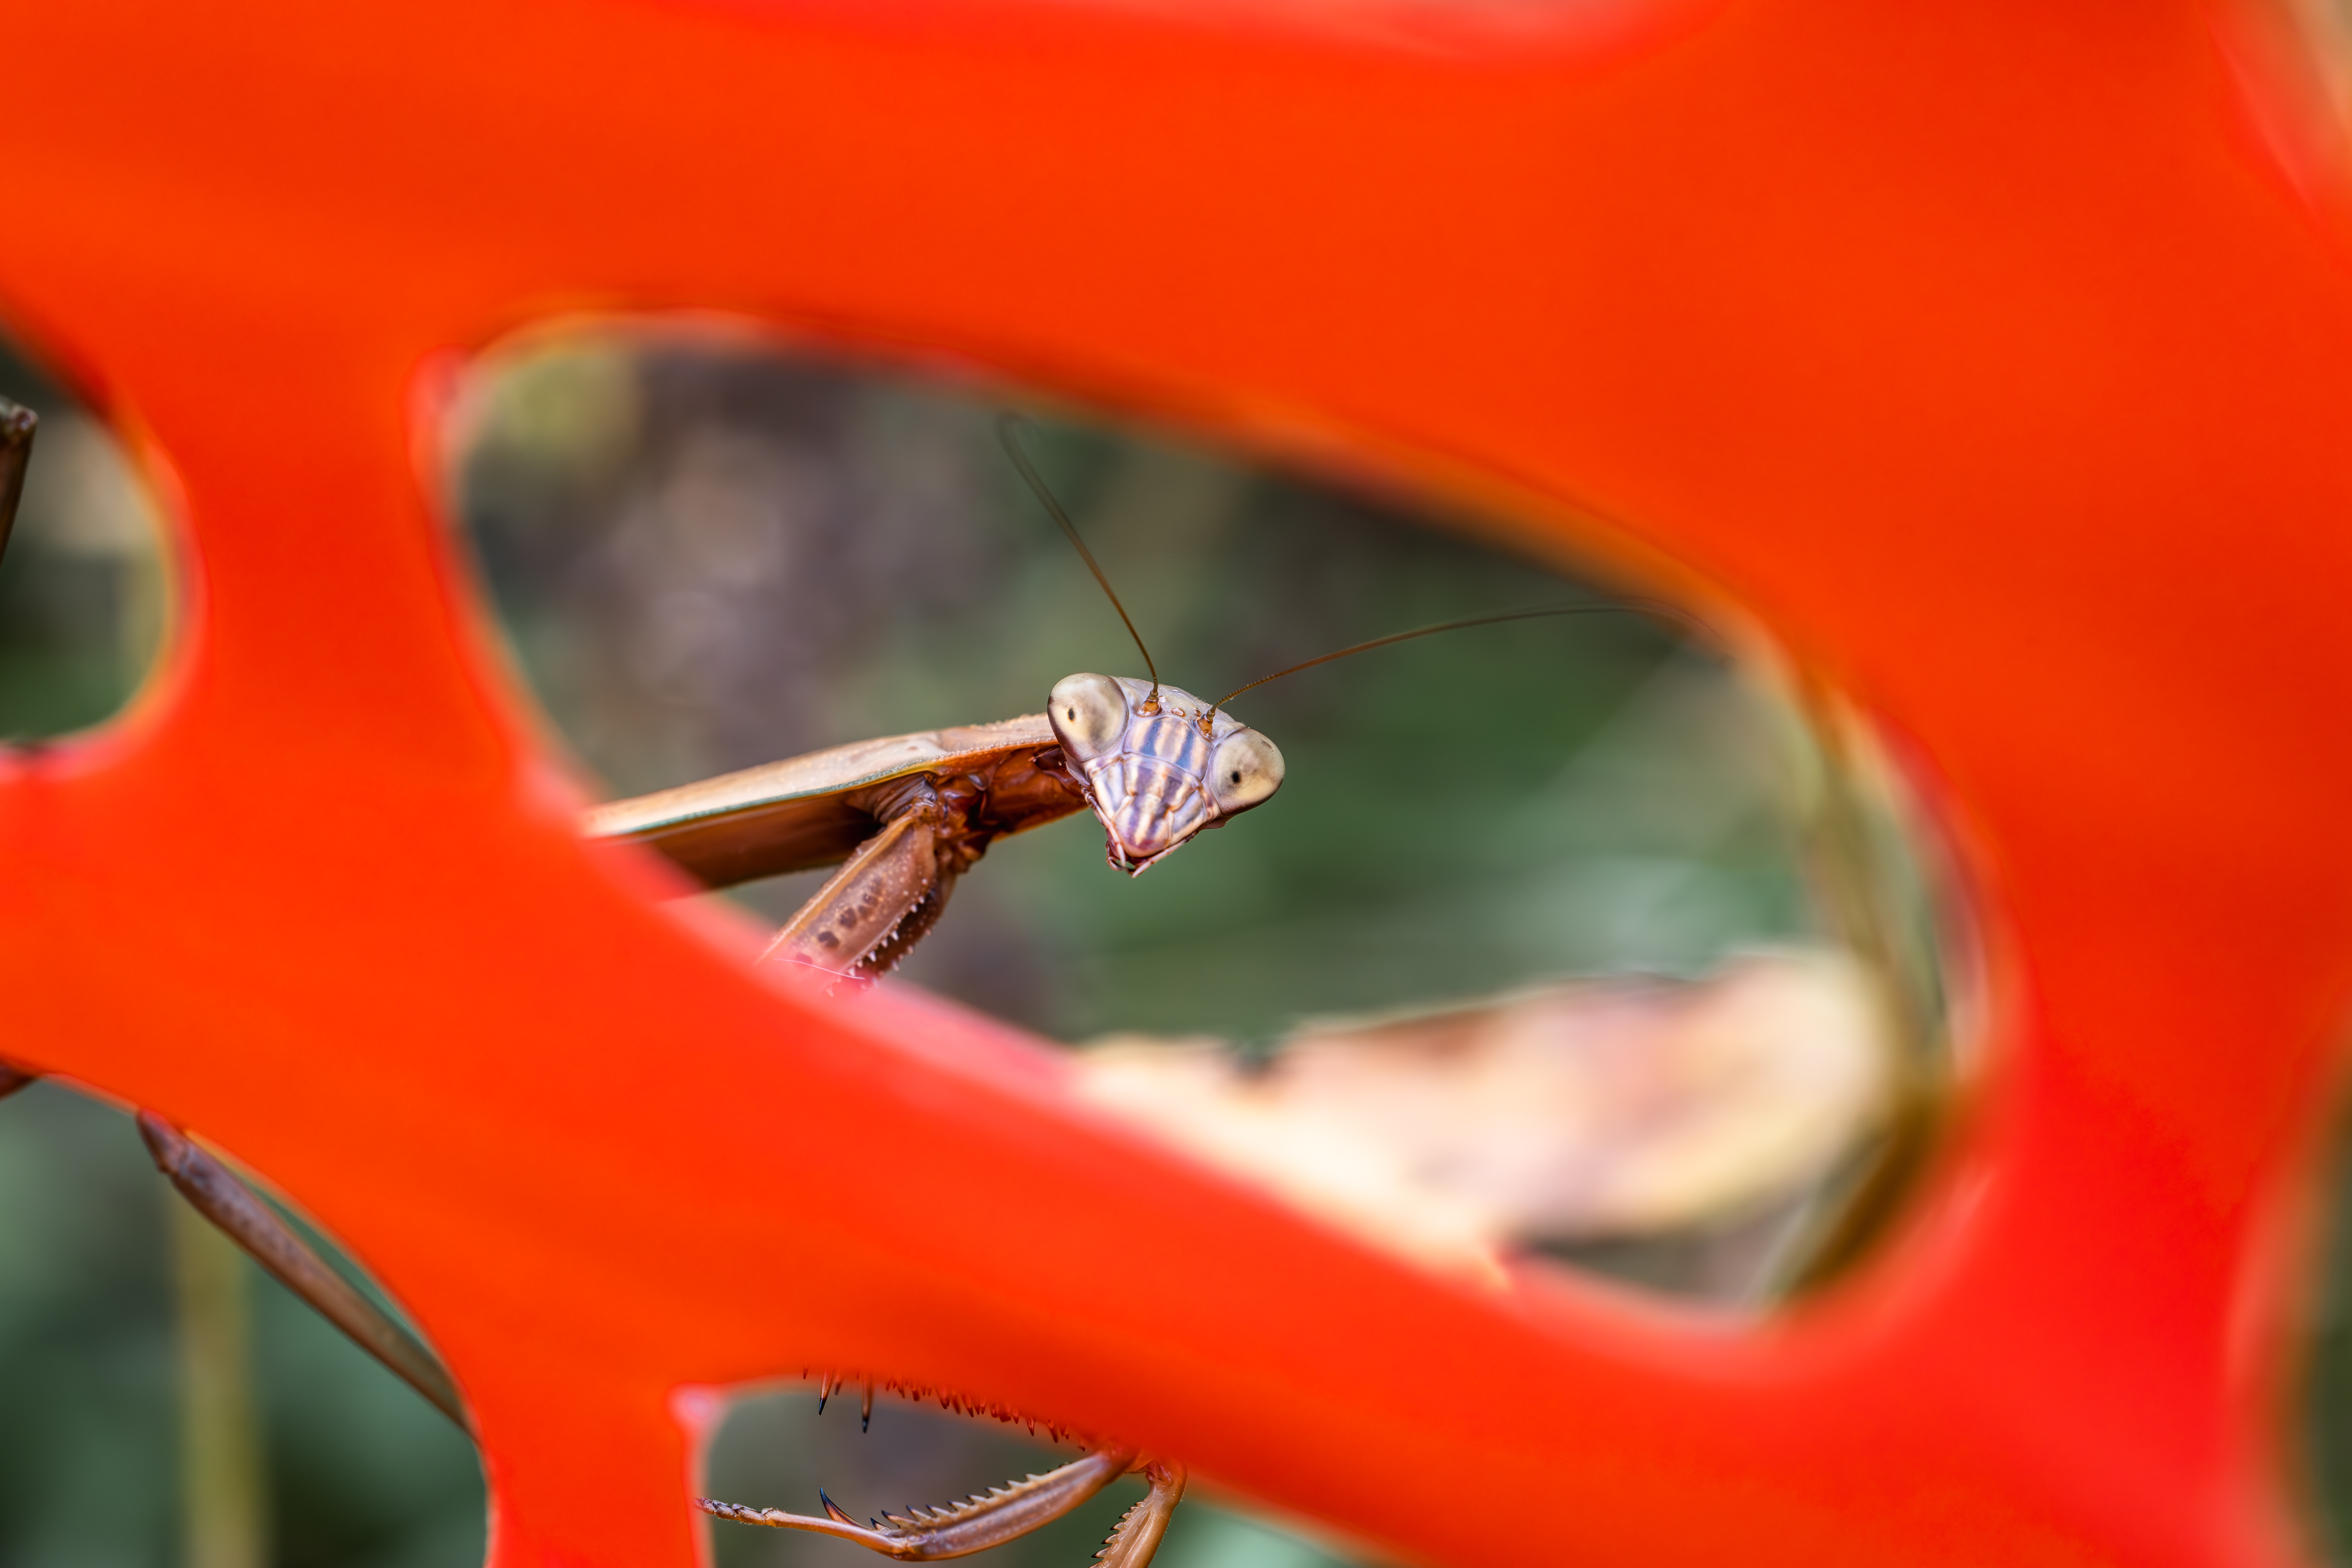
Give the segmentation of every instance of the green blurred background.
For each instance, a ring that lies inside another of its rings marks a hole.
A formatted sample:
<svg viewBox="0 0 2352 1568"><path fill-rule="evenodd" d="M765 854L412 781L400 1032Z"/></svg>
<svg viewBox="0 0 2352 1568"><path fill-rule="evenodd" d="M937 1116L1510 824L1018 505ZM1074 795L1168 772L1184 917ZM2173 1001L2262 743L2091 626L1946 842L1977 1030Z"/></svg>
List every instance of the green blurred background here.
<svg viewBox="0 0 2352 1568"><path fill-rule="evenodd" d="M1130 881L1103 866L1099 828L1081 816L993 847L904 975L1073 1044L1116 1033L1215 1037L1244 1055L1265 1051L1300 1021L1474 998L1569 975L1696 975L1744 949L1823 942L1798 823L1814 758L1799 726L1733 669L1655 620L1608 614L1487 628L1386 649L1253 691L1234 710L1282 746L1289 777L1276 801ZM849 740L1036 711L1054 680L1078 668L1141 673L1120 624L999 452L987 398L729 344L611 339L559 345L502 362L473 389L447 500L477 563L517 681L595 790L624 795ZM206 1266L121 1111L46 1084L0 1104L0 1563L468 1564L481 1557L484 1498L470 1446L437 1415L220 1243ZM1480 540L1472 519L1431 517L1373 488L1328 485L1121 430L1040 417L1032 447L1124 596L1168 680L1208 698L1297 660L1402 627L1506 606L1593 599L1593 586ZM0 362L0 392L45 414L22 523L0 574L0 733L20 744L100 721L133 692L170 619L157 519L103 428L19 363ZM855 1512L945 1500L1048 1461L1000 1429L884 1400L870 1436L801 1388L739 1401L710 1454L710 1489L740 1501L807 1509L820 1481ZM1755 1238L1739 1226L1563 1253L1685 1292L1738 1294ZM1333 1560L1300 1537L1195 1497L1165 1549L1168 1568L1302 1568ZM868 1561L841 1542L717 1525L719 1563ZM1126 1493L991 1561L1082 1563ZM249 1411L189 1401L224 1342L250 1346ZM780 920L814 886L803 877L741 890L754 919ZM256 1479L192 1460L192 1447L254 1443Z"/></svg>

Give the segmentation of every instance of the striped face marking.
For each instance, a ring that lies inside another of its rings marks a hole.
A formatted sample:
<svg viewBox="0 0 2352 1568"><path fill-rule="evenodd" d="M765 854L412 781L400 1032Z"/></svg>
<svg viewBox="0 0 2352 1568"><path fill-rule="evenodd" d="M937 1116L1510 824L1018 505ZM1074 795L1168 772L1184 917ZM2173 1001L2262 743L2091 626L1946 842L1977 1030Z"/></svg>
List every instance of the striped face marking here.
<svg viewBox="0 0 2352 1568"><path fill-rule="evenodd" d="M1162 684L1154 712L1150 681L1083 673L1067 678L1054 689L1048 715L1069 763L1086 788L1089 804L1107 830L1109 864L1134 876L1195 834L1271 797L1282 780L1281 755L1267 739L1189 693Z"/></svg>

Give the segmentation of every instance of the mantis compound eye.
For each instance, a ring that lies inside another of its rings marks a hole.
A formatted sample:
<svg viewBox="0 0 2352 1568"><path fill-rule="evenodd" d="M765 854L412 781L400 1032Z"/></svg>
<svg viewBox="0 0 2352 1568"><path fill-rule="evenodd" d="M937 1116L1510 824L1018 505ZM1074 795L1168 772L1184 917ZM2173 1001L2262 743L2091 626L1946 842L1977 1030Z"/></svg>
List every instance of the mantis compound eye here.
<svg viewBox="0 0 2352 1568"><path fill-rule="evenodd" d="M1090 761L1115 747L1127 729L1129 716L1126 694L1117 680L1102 674L1080 673L1065 678L1053 688L1049 700L1049 720L1056 737L1076 761Z"/></svg>
<svg viewBox="0 0 2352 1568"><path fill-rule="evenodd" d="M1281 785L1285 775L1284 757L1271 741L1255 731L1244 729L1233 733L1217 748L1210 773L1210 790L1222 814L1230 816L1250 808L1270 798Z"/></svg>

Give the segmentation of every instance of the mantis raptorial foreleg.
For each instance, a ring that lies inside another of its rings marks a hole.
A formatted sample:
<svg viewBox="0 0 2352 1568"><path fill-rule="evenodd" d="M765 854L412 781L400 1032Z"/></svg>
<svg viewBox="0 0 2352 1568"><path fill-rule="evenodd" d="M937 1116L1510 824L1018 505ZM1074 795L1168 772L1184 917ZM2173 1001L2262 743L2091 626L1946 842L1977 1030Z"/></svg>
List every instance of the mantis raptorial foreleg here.
<svg viewBox="0 0 2352 1568"><path fill-rule="evenodd" d="M1110 1447L1064 1466L943 1507L887 1515L861 1527L820 1490L824 1517L798 1515L773 1509L756 1509L709 1499L696 1500L702 1511L737 1522L817 1533L852 1542L898 1561L938 1561L971 1554L1010 1542L1072 1511L1118 1478L1138 1468L1144 1470L1151 1490L1124 1515L1095 1561L1098 1568L1141 1568L1150 1563L1185 1486L1185 1474L1181 1466L1143 1459L1132 1449Z"/></svg>
<svg viewBox="0 0 2352 1568"><path fill-rule="evenodd" d="M1066 771L1054 732L1042 715L992 724L864 742L595 808L584 823L592 837L625 839L656 850L704 887L717 889L783 872L837 868L772 941L764 959L863 982L891 969L936 922L957 879L999 838L1083 809L1087 793Z"/></svg>
<svg viewBox="0 0 2352 1568"><path fill-rule="evenodd" d="M887 813L882 829L862 844L776 934L761 962L784 962L842 975L868 976L888 971L935 924L961 870L978 858L983 843L974 843L967 809L934 780L918 776L880 791L862 791Z"/></svg>

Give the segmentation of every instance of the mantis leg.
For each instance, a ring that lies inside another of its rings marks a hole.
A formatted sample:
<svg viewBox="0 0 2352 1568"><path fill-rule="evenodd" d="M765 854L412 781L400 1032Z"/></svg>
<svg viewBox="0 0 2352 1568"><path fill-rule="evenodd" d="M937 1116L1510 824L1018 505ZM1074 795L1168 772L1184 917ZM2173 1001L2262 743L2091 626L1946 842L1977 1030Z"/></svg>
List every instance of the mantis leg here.
<svg viewBox="0 0 2352 1568"><path fill-rule="evenodd" d="M381 1363L408 1384L461 1428L470 1433L470 1423L449 1373L432 1352L343 1279L251 1190L222 1163L152 1112L141 1110L136 1121L158 1166L189 1203L269 1272Z"/></svg>
<svg viewBox="0 0 2352 1568"><path fill-rule="evenodd" d="M1154 1460L1143 1467L1150 1489L1145 1497L1129 1509L1097 1555L1092 1568L1149 1568L1186 1487L1185 1468L1172 1462Z"/></svg>
<svg viewBox="0 0 2352 1568"><path fill-rule="evenodd" d="M226 1166L154 1113L142 1110L136 1115L138 1128L158 1166L189 1203L273 1276L469 1434L470 1423L449 1373L431 1351L337 1274L290 1226ZM29 1087L39 1077L0 1062L0 1099Z"/></svg>
<svg viewBox="0 0 2352 1568"><path fill-rule="evenodd" d="M938 1509L917 1509L905 1515L889 1514L861 1527L820 1490L824 1517L798 1515L773 1509L755 1509L709 1499L696 1500L702 1511L738 1522L818 1533L853 1542L898 1561L926 1562L965 1556L1012 1541L1068 1513L1114 1479L1141 1466L1152 1489L1125 1514L1096 1558L1096 1568L1148 1568L1184 1489L1185 1473L1180 1466L1141 1459L1132 1448L1102 1449L1053 1470Z"/></svg>
<svg viewBox="0 0 2352 1568"><path fill-rule="evenodd" d="M341 1278L227 1167L152 1112L142 1110L136 1121L158 1165L185 1198L260 1265L469 1434L472 1426L451 1378L435 1354ZM890 1514L862 1527L820 1492L824 1516L803 1516L698 1498L697 1507L715 1516L742 1522L832 1535L901 1561L932 1561L969 1555L1024 1535L1076 1508L1140 1462L1134 1449L1109 1447L1057 1468L941 1508ZM1152 1490L1124 1515L1097 1561L1097 1568L1148 1568L1185 1482L1181 1467L1153 1461L1144 1467ZM33 1076L0 1068L13 1081L0 1087L5 1093L33 1081Z"/></svg>
<svg viewBox="0 0 2352 1568"><path fill-rule="evenodd" d="M857 848L782 929L762 957L762 962L784 962L863 981L887 971L937 920L954 881L956 864L940 857L938 826L941 815L934 801L918 798Z"/></svg>

